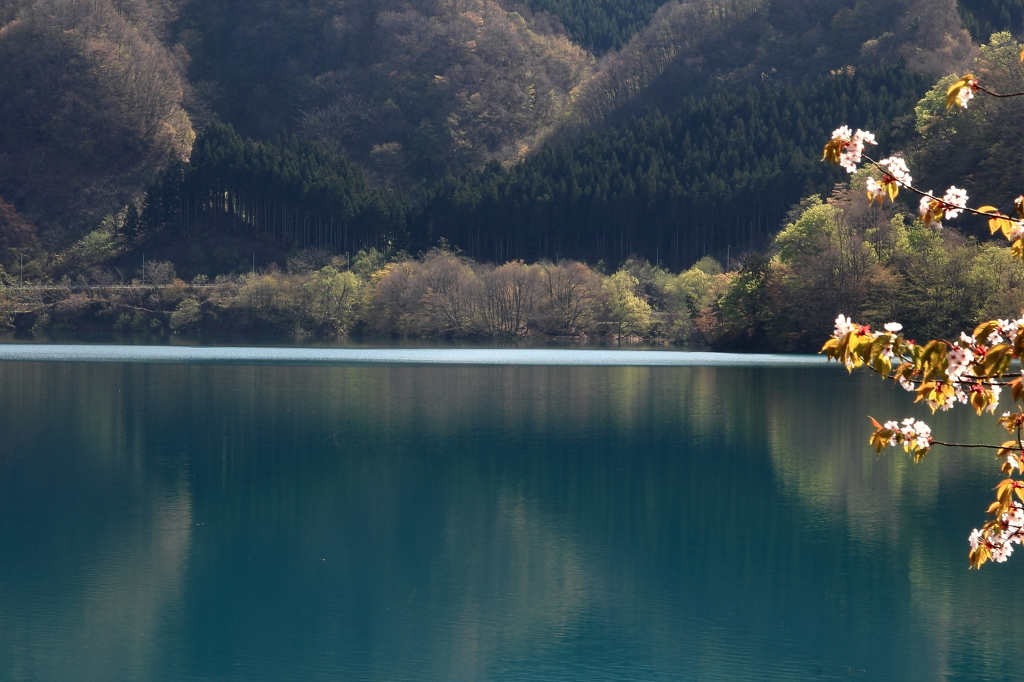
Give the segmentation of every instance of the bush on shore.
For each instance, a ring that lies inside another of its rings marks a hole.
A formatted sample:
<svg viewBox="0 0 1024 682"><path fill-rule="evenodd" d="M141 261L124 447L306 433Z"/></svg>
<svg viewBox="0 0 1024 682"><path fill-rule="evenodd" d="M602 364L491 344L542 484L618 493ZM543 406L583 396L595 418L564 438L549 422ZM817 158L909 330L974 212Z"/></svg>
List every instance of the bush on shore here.
<svg viewBox="0 0 1024 682"><path fill-rule="evenodd" d="M692 322L693 312L710 307L729 279L710 257L678 276L639 260L629 261L609 276L583 263L568 261L527 264L518 260L499 265L475 263L447 249L435 249L417 258L387 258L375 251L360 252L351 262L319 252L301 252L289 260L287 268L275 266L237 276L197 277L189 284L178 278L171 262L146 262L146 284L137 278L127 285L106 284L72 285L67 278L57 285L12 287L1 290L0 325L39 332L106 331L192 334L215 333L253 333L311 335L329 338L349 335L436 338L491 338L546 337L573 339L596 338L681 342L700 341L699 327Z"/></svg>

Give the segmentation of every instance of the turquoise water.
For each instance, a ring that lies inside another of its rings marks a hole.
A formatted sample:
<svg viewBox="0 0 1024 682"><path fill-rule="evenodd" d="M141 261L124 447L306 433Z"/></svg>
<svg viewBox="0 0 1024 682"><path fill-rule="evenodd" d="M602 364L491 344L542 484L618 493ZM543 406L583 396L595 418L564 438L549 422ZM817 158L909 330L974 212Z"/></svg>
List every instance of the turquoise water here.
<svg viewBox="0 0 1024 682"><path fill-rule="evenodd" d="M0 349L0 680L1011 680L1024 647L1015 635L1023 557L968 573L966 535L982 521L998 472L988 454L938 450L916 467L899 452L877 459L867 445L869 414L881 419L922 415L902 393L865 374L852 375L814 359L720 358L717 366L698 366L672 352L558 351L570 355L463 356L439 354L312 357L285 351L229 357L206 355L147 356L138 349L43 347L50 357L19 355L19 345ZM928 420L942 438L998 439L986 420L954 413Z"/></svg>

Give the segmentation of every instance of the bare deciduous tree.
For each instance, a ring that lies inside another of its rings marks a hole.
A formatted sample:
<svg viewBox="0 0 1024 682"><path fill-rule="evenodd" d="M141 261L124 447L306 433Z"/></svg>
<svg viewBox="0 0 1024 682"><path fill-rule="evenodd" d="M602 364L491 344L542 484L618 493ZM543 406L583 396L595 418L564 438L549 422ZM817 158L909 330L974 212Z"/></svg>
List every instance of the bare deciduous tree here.
<svg viewBox="0 0 1024 682"><path fill-rule="evenodd" d="M576 335L585 334L598 306L601 293L601 285L594 272L581 263L570 261L564 261L559 264L545 263L541 265L542 283L544 294L543 304L545 309L548 331L561 335Z"/></svg>

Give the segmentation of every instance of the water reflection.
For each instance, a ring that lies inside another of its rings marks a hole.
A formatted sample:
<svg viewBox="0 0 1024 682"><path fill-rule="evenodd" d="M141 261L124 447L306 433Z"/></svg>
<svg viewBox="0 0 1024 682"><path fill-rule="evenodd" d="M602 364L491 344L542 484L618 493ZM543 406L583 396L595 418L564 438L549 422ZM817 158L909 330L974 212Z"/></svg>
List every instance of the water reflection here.
<svg viewBox="0 0 1024 682"><path fill-rule="evenodd" d="M79 640L52 642L60 648L40 652L44 662L40 677L51 679L109 679L109 671L119 671L126 677L143 678L157 663L166 629L181 605L182 579L187 563L192 524L191 507L188 490L183 480L180 485L165 492L163 499L156 499L157 508L141 509L140 515L148 520L126 538L128 547L106 546L100 561L86 569L80 614L71 613L72 621L60 629L82 634Z"/></svg>
<svg viewBox="0 0 1024 682"><path fill-rule="evenodd" d="M603 367L303 367L0 363L0 429L6 434L0 464L0 679L197 679L254 680L845 679L858 670L867 679L1010 679L1008 661L1021 652L974 609L1008 618L1019 600L1000 587L1017 565L967 574L963 539L986 505L992 470L989 458L936 452L915 468L899 454L877 459L867 446L867 412L884 418L911 415L904 397L873 380L823 368ZM954 418L946 432L973 439L979 421Z"/></svg>
<svg viewBox="0 0 1024 682"><path fill-rule="evenodd" d="M932 415L925 407L912 404L913 396L868 374L858 378L826 380L794 387L786 377L771 408L769 439L775 473L789 495L799 501L808 522L825 531L839 519L854 542L853 552L890 552L896 565L887 579L904 581L908 589L908 606L931 656L921 660L920 678L1002 679L1010 673L999 668L1007 655L1019 656L1024 648L1000 635L1000 620L990 617L1006 608L1000 582L1018 577L1021 569L1014 565L998 566L995 571L967 573L967 533L987 519L984 512L992 498L990 490L1002 477L989 452L937 447L917 466L900 450L889 450L879 457L865 444L871 429L866 416L872 414L882 420L911 416L928 421L938 438L955 442L1001 442L1006 436L989 414L980 419L968 408Z"/></svg>
<svg viewBox="0 0 1024 682"><path fill-rule="evenodd" d="M4 366L0 402L5 437L0 456L0 535L4 547L0 560L0 659L9 663L0 673L4 679L67 680L146 679L162 662L162 648L179 615L191 544L192 500L184 460L160 462L159 449L147 441L137 404L126 398L139 377L82 367L53 372L34 365Z"/></svg>

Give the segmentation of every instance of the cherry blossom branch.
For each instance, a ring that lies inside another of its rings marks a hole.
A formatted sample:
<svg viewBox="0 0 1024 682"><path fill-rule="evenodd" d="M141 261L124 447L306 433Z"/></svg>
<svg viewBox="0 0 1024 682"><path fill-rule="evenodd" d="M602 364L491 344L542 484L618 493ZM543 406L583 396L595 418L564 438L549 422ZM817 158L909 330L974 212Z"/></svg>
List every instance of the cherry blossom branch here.
<svg viewBox="0 0 1024 682"><path fill-rule="evenodd" d="M836 163L852 174L862 162L866 161L881 171L883 175L880 182L871 176L866 179L866 187L869 201L881 203L887 194L893 202L902 187L922 197L918 212L927 224L938 223L939 218L950 219L958 217L963 211L988 218L992 227L992 220L1007 221L1003 226L996 223L1012 243L1024 233L1024 222L1011 220L993 207L987 206L978 209L966 207L968 196L964 190L951 186L941 198L913 186L913 179L905 161L901 156L891 156L879 161L864 154L866 145L876 145L875 136L870 132L858 129L854 132L846 125L833 131L831 138L824 147L822 160ZM960 80L964 92L971 93L968 78L974 78L969 75ZM1018 214L1024 213L1024 196L1017 201ZM958 88L950 87L950 94Z"/></svg>
<svg viewBox="0 0 1024 682"><path fill-rule="evenodd" d="M1003 375L992 375L972 375L966 379L957 378L955 379L945 378L940 381L967 386L975 384L984 381L986 385L993 385L1005 387L1011 386L1013 382L1007 381L993 381ZM920 385L926 380L910 378L912 379L905 379L908 383ZM871 369L885 378L895 380L897 379L891 375L887 375L883 374L878 370L872 367Z"/></svg>
<svg viewBox="0 0 1024 682"><path fill-rule="evenodd" d="M984 92L989 95L998 98L1008 98L1015 97L1024 96L1024 92L1013 93L1005 94L1000 94L990 90L981 85L976 83L974 86L977 90Z"/></svg>
<svg viewBox="0 0 1024 682"><path fill-rule="evenodd" d="M997 93L981 85L974 75L969 73L961 77L948 87L946 97L946 107L947 111L956 106L966 109L969 103L974 97L974 93L979 91L997 98L1004 98L1022 96L1024 92L1003 94ZM1024 61L1024 52L1022 52L1020 60Z"/></svg>
<svg viewBox="0 0 1024 682"><path fill-rule="evenodd" d="M888 167L873 158L863 155L863 158L891 178L895 182L904 188L922 197L928 198L947 206L973 214L988 218L994 217L992 213L985 213L969 207L949 204L942 198L937 197L930 193L918 189L911 184L906 183L898 177L890 175ZM1024 93L1019 94L1024 95Z"/></svg>
<svg viewBox="0 0 1024 682"><path fill-rule="evenodd" d="M952 409L957 402L971 405L979 415L986 411L995 414L1003 387L1010 387L1014 403L1022 398L1022 378L1006 381L1012 358L1018 357L1024 326L1024 313L1019 320L993 320L980 324L971 335L963 334L955 343L940 338L920 348L897 335L903 327L899 322L885 323L885 332L872 332L870 325L859 325L840 313L831 339L825 343L821 351L850 369L867 366L886 379L896 381L934 411ZM1002 444L949 442L932 439L930 426L913 418L882 423L871 419L876 429L869 442L878 454L887 447L901 445L917 464L934 445L995 450L1006 478L996 486L996 501L988 509L994 518L969 535L971 568L978 568L987 561L1006 562L1015 545L1024 541L1024 481L1012 477L1015 469L1024 475L1024 411L1004 413L997 422L1017 437ZM993 206L967 207L967 192L952 185L941 198L915 187L904 157L897 155L878 160L864 154L865 146L877 144L872 133L858 129L854 131L845 125L835 130L824 147L822 160L835 163L853 175L861 162L869 163L883 173L880 180L870 174L864 183L869 202L882 204L886 195L894 202L901 187L922 198L917 211L925 225L938 225L940 219L954 219L964 212L986 218L993 233L1001 231L1011 244L1011 254L1024 261L1024 195L1014 200L1015 219ZM1024 96L1024 92L1000 94L979 86L973 75L967 73L947 89L946 111L957 105L964 109L976 90L998 98ZM894 362L902 363L893 371Z"/></svg>
<svg viewBox="0 0 1024 682"><path fill-rule="evenodd" d="M983 444L955 443L950 443L932 439L931 443L935 445L941 445L949 447L977 448L992 449L1004 449L1004 447L999 445Z"/></svg>

